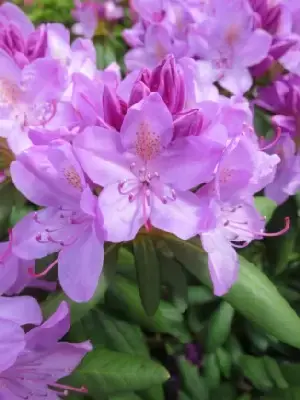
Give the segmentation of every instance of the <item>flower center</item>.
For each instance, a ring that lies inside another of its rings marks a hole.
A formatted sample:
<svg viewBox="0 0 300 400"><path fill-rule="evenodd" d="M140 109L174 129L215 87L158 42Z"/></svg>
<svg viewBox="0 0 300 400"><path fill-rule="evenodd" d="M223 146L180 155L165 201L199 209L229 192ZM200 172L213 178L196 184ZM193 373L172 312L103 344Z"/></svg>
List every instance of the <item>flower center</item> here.
<svg viewBox="0 0 300 400"><path fill-rule="evenodd" d="M0 79L0 102L1 106L9 104L10 105L12 105L18 103L20 96L20 90L17 85L14 84L4 79Z"/></svg>
<svg viewBox="0 0 300 400"><path fill-rule="evenodd" d="M83 189L80 176L73 166L68 166L70 167L64 168L63 173L67 181L71 186L80 191L84 190Z"/></svg>
<svg viewBox="0 0 300 400"><path fill-rule="evenodd" d="M147 162L156 157L160 153L161 149L161 145L160 138L155 132L151 131L150 125L144 121L140 125L138 130L136 134L136 143L135 147L136 149L136 153L143 161Z"/></svg>

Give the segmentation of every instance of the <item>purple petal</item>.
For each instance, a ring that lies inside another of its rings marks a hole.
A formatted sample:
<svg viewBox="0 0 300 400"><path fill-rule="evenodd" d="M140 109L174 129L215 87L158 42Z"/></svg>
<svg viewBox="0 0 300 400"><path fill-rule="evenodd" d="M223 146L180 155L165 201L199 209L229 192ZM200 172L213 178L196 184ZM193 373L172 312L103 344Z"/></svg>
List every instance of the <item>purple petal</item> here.
<svg viewBox="0 0 300 400"><path fill-rule="evenodd" d="M149 216L149 210L146 204L143 205L143 200L139 195L136 200L130 202L128 196L120 194L118 187L118 183L106 186L99 196L99 207L103 214L104 218L104 229L107 233L107 240L113 242L129 241L134 239L137 233L144 223L146 223ZM145 205L145 211L142 210Z"/></svg>
<svg viewBox="0 0 300 400"><path fill-rule="evenodd" d="M66 294L73 300L79 302L84 302L88 301L92 298L97 287L103 264L104 256L104 250L103 243L100 242L95 232L91 228L87 232L83 233L74 245L64 248L60 253L58 259L59 268L58 269L59 281Z"/></svg>
<svg viewBox="0 0 300 400"><path fill-rule="evenodd" d="M57 341L61 339L70 329L70 320L69 307L66 302L62 302L59 306L55 313L45 322L40 326L30 330L26 335L26 349L41 351L49 349L55 345Z"/></svg>
<svg viewBox="0 0 300 400"><path fill-rule="evenodd" d="M120 138L120 134L115 131L97 127L87 127L83 133L78 135L74 142L74 148L77 155L84 170L92 180L94 182L104 186L111 183L128 178L134 177L129 168L129 164L121 153L122 149Z"/></svg>
<svg viewBox="0 0 300 400"><path fill-rule="evenodd" d="M25 346L25 337L23 329L16 323L12 321L0 318L0 323L1 327L0 332L0 372L3 372L14 364L18 356L23 350Z"/></svg>
<svg viewBox="0 0 300 400"><path fill-rule="evenodd" d="M183 240L187 240L196 235L198 227L199 200L196 195L190 192L180 192L176 191L176 198L174 201L170 201L165 204L157 197L153 195L153 203L150 216L150 221L155 227L174 234Z"/></svg>
<svg viewBox="0 0 300 400"><path fill-rule="evenodd" d="M37 240L40 234L49 226L53 227L57 221L58 209L49 208L36 213L30 213L21 219L16 225L13 230L13 252L18 256L26 260L32 260L36 258L42 258L49 254L55 253L60 250L61 246L58 244L50 242L42 243ZM35 220L43 220L43 225Z"/></svg>
<svg viewBox="0 0 300 400"><path fill-rule="evenodd" d="M156 157L170 142L173 136L173 123L172 116L167 107L158 93L151 93L150 95L138 103L129 108L124 120L121 130L121 139L125 149L132 151L139 156L142 160L147 161Z"/></svg>
<svg viewBox="0 0 300 400"><path fill-rule="evenodd" d="M39 325L42 321L42 315L41 310L37 302L34 298L27 296L19 296L17 297L0 297L0 318L6 319L12 321L17 324L21 325L30 324Z"/></svg>
<svg viewBox="0 0 300 400"><path fill-rule="evenodd" d="M243 66L248 67L260 63L267 56L271 46L272 40L272 36L265 31L260 29L256 29L252 34L238 56L240 59Z"/></svg>
<svg viewBox="0 0 300 400"><path fill-rule="evenodd" d="M230 243L224 236L220 230L216 229L216 230L206 233L201 234L201 238L203 247L208 254L209 260L209 269L214 289L214 294L218 296L222 296L227 293L236 280L237 281L239 264L237 255Z"/></svg>

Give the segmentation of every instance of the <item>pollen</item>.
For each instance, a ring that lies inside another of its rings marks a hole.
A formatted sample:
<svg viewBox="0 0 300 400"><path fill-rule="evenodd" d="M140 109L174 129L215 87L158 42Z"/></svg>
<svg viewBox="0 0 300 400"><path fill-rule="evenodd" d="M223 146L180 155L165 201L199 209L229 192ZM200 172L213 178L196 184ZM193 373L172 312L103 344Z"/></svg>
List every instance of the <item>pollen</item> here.
<svg viewBox="0 0 300 400"><path fill-rule="evenodd" d="M137 135L136 140L136 153L141 159L145 161L149 161L156 157L160 153L161 149L160 137L156 133L152 131L148 123L143 121L140 125L138 130L136 134Z"/></svg>
<svg viewBox="0 0 300 400"><path fill-rule="evenodd" d="M14 104L18 102L19 98L20 92L19 88L15 85L3 79L0 79L0 104Z"/></svg>
<svg viewBox="0 0 300 400"><path fill-rule="evenodd" d="M219 179L221 183L226 183L231 180L232 175L232 171L230 169L224 168L220 173L220 177Z"/></svg>
<svg viewBox="0 0 300 400"><path fill-rule="evenodd" d="M64 169L64 175L69 184L74 187L74 188L79 190L82 191L83 189L80 176L79 175L73 166L71 166L69 167Z"/></svg>
<svg viewBox="0 0 300 400"><path fill-rule="evenodd" d="M239 25L235 24L231 24L225 35L226 41L230 46L234 45L234 44L238 39L240 35L240 29Z"/></svg>

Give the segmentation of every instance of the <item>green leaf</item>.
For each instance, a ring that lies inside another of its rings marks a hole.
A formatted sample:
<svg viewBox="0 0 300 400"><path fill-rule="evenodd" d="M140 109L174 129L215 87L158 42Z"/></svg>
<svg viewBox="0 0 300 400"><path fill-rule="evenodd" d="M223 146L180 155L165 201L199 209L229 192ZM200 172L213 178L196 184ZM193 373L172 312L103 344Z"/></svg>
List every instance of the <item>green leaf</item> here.
<svg viewBox="0 0 300 400"><path fill-rule="evenodd" d="M205 347L208 352L213 352L219 347L223 345L227 339L231 330L231 326L234 314L234 309L228 302L222 301L218 309L214 313L211 318L209 322L208 329L208 334L206 340Z"/></svg>
<svg viewBox="0 0 300 400"><path fill-rule="evenodd" d="M57 292L50 294L47 298L41 305L44 317L47 318L55 312L62 301L66 301L70 306L71 320L71 324L75 323L82 319L88 312L94 308L100 303L104 296L105 292L107 288L107 282L104 277L102 277L95 293L93 297L90 301L83 303L77 303L71 300L62 292Z"/></svg>
<svg viewBox="0 0 300 400"><path fill-rule="evenodd" d="M287 364L289 363L285 364L281 364L280 366L280 369L283 375L285 380L287 381L289 385L294 386L298 386L299 384L300 370L300 363L293 363Z"/></svg>
<svg viewBox="0 0 300 400"><path fill-rule="evenodd" d="M158 308L160 300L160 267L155 248L151 238L145 236L141 236L136 239L133 244L137 274L140 295L143 306L146 312L149 316L153 316Z"/></svg>
<svg viewBox="0 0 300 400"><path fill-rule="evenodd" d="M250 394L248 393L246 393L244 394L240 396L239 396L237 400L251 400L252 398Z"/></svg>
<svg viewBox="0 0 300 400"><path fill-rule="evenodd" d="M158 386L154 386L147 390L142 392L139 392L139 394L143 400L163 400L165 399L162 385L156 385Z"/></svg>
<svg viewBox="0 0 300 400"><path fill-rule="evenodd" d="M129 393L127 394L120 394L112 396L109 397L109 400L141 400L141 397L140 397L134 393Z"/></svg>
<svg viewBox="0 0 300 400"><path fill-rule="evenodd" d="M263 391L267 391L273 388L273 384L268 375L266 371L265 365L263 359L261 358L245 355L240 358L240 366L244 374L252 383L256 388Z"/></svg>
<svg viewBox="0 0 300 400"><path fill-rule="evenodd" d="M277 237L267 238L265 240L268 258L271 266L270 271L279 274L284 271L288 264L289 258L293 251L297 236L298 228L297 201L291 196L287 201L275 210L273 217L268 225L268 231L273 232L280 231L283 227L285 218L290 217L290 230L284 234Z"/></svg>
<svg viewBox="0 0 300 400"><path fill-rule="evenodd" d="M200 376L199 372L199 368L192 364L183 357L178 357L177 363L181 376L181 377L185 390L192 400L197 400L199 399L204 400L208 400L208 389L206 385L205 380Z"/></svg>
<svg viewBox="0 0 300 400"><path fill-rule="evenodd" d="M211 389L216 389L220 384L221 377L220 374L220 370L218 360L216 354L212 353L205 355L204 360L204 367L203 365L204 371L204 376L208 386Z"/></svg>
<svg viewBox="0 0 300 400"><path fill-rule="evenodd" d="M235 336L234 335L230 335L225 345L225 348L231 356L232 362L235 364L239 364L239 361L243 353L242 350L242 348L239 342Z"/></svg>
<svg viewBox="0 0 300 400"><path fill-rule="evenodd" d="M211 291L211 290L206 287L202 286L198 285L200 286L190 286L188 289L188 301L189 305L200 305L205 304L211 302L215 300L215 298Z"/></svg>
<svg viewBox="0 0 300 400"><path fill-rule="evenodd" d="M277 206L277 204L272 200L262 196L259 196L255 197L255 206L262 216L266 217L266 221L269 221L271 218Z"/></svg>
<svg viewBox="0 0 300 400"><path fill-rule="evenodd" d="M260 399L265 400L299 400L300 398L300 386L296 387L294 387L284 390L279 390L273 391L268 395L265 396Z"/></svg>
<svg viewBox="0 0 300 400"><path fill-rule="evenodd" d="M89 394L97 399L99 398L99 389L105 394L116 394L120 392L142 390L161 384L169 378L169 374L165 368L159 364L149 359L129 354L111 351L103 348L96 348L86 356L81 364L76 370L72 377L74 381L79 382L88 388Z"/></svg>
<svg viewBox="0 0 300 400"><path fill-rule="evenodd" d="M192 398L188 396L185 392L181 391L179 391L178 398L178 400L192 400L194 399L190 399Z"/></svg>
<svg viewBox="0 0 300 400"><path fill-rule="evenodd" d="M12 183L8 182L5 182L0 185L0 237L7 233L7 230L9 226L9 222L10 216L14 202L14 198L16 191Z"/></svg>
<svg viewBox="0 0 300 400"><path fill-rule="evenodd" d="M269 334L285 343L295 347L300 348L300 320L296 313L285 299L280 294L274 284L270 281L266 275L252 264L242 257L239 257L240 265L239 276L238 280L224 298L233 307L251 321L255 323ZM195 276L206 285L210 287L212 286L207 267L207 256L201 248L198 240L186 241L184 242L169 236L168 243L173 251L176 258Z"/></svg>
<svg viewBox="0 0 300 400"><path fill-rule="evenodd" d="M107 343L109 343L109 347L113 350L119 351L131 354L134 354L142 356L149 357L149 353L148 348L145 342L143 334L139 326L129 322L111 316L107 313L102 312L98 311L99 324L100 324L99 328L103 331L107 338Z"/></svg>
<svg viewBox="0 0 300 400"><path fill-rule="evenodd" d="M232 359L230 353L223 348L221 347L216 350L216 354L221 372L225 378L229 379L231 375L232 361Z"/></svg>
<svg viewBox="0 0 300 400"><path fill-rule="evenodd" d="M159 263L160 261L161 269L162 281L171 288L173 300L173 302L180 312L185 312L187 308L187 304L188 288L186 277L182 267L176 260L165 257L162 253L158 253Z"/></svg>
<svg viewBox="0 0 300 400"><path fill-rule="evenodd" d="M160 302L159 307L154 316L150 317L146 314L142 305L137 287L133 283L122 277L116 276L113 284L109 288L107 293L106 302L110 307L120 310L131 320L139 324L143 327L151 331L164 333L168 333L176 337L183 342L189 342L191 338L185 326L184 319L178 309L171 304L164 301Z"/></svg>
<svg viewBox="0 0 300 400"><path fill-rule="evenodd" d="M266 356L263 359L265 366L265 368L268 374L273 381L279 389L285 389L289 386L282 373L277 362L273 358Z"/></svg>
<svg viewBox="0 0 300 400"><path fill-rule="evenodd" d="M236 400L237 395L236 390L236 388L232 385L228 383L222 383L217 389L213 390L213 391L210 397L210 400Z"/></svg>

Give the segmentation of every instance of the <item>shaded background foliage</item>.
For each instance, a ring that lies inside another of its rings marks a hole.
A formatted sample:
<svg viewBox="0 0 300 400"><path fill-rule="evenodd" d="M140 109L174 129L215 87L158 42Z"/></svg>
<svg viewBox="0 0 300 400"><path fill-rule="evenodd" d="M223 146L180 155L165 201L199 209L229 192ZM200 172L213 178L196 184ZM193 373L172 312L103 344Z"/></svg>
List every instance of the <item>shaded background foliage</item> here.
<svg viewBox="0 0 300 400"><path fill-rule="evenodd" d="M273 231L280 230L284 217L289 216L291 220L291 228L286 235L254 243L240 251L241 270L239 280L225 297L219 298L213 296L207 272L207 258L196 241L182 242L172 236L154 230L150 236L140 234L131 245L111 245L106 248L104 276L95 296L90 302L83 304L70 303L72 315L72 327L66 339L77 342L90 339L94 346L94 351L89 354L72 377L66 380L77 386L86 385L89 390L89 399L130 400L211 400L300 399L300 265L299 196L292 197L277 209L273 202L261 196L257 198L257 207L269 219L268 230ZM103 68L116 60L123 66L122 58L127 48L121 37L122 29L130 23L126 18L111 27L103 24L95 39L99 69ZM13 225L33 207L8 183L0 187L0 233L3 239L8 227ZM65 23L69 28L72 24L71 10L73 6L73 0L39 0L31 7L24 8L35 24L50 21ZM61 291L44 298L40 298L45 316L49 316L65 296ZM257 131L262 135L270 134L270 126L267 115L257 108L255 112ZM79 395L69 395L70 400L80 399ZM47 264L49 260L42 260L41 266Z"/></svg>

